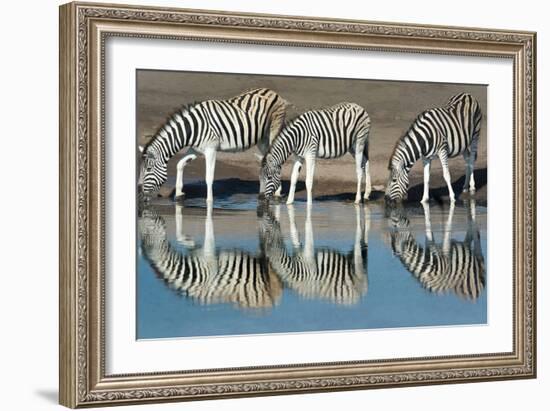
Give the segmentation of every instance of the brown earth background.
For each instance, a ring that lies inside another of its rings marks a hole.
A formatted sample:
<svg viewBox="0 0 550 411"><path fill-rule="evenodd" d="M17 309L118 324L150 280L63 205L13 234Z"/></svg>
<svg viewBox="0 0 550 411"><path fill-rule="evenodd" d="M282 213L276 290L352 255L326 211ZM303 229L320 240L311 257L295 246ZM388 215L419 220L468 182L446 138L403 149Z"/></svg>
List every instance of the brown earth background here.
<svg viewBox="0 0 550 411"><path fill-rule="evenodd" d="M170 115L184 104L210 99L226 99L253 88L264 87L273 89L293 105L287 112L288 120L308 110L321 108L345 101L357 103L365 108L371 117L371 129L369 137L369 159L375 199L381 197L388 177L387 165L395 143L407 130L418 114L426 109L444 105L451 96L459 92L468 92L477 99L484 114L475 172L478 200L486 199L487 165L486 111L487 103L487 85L458 84L327 78L297 77L259 75L143 70L137 70L137 144L145 144ZM350 154L338 159L317 161L313 190L315 197L349 198L355 190L356 178L353 158ZM240 153L218 153L216 165L214 195L222 183L227 183L223 189L231 191L233 185L245 182L255 189L259 173L259 163L254 154L258 152L256 148ZM439 161L432 162L431 197L447 198L447 194ZM184 175L184 185L204 181L204 159L198 158L186 167ZM456 194L460 192L463 184L465 163L460 155L450 160L450 170ZM421 197L423 176L419 161L411 170L409 199L413 200ZM172 190L175 179L175 166L183 151L169 162L169 181L161 191L162 196L168 195ZM283 179L289 179L292 164L289 160L283 169ZM296 198L305 198L304 184L297 186ZM305 171L303 170L299 180L303 181ZM288 186L283 184L283 195Z"/></svg>

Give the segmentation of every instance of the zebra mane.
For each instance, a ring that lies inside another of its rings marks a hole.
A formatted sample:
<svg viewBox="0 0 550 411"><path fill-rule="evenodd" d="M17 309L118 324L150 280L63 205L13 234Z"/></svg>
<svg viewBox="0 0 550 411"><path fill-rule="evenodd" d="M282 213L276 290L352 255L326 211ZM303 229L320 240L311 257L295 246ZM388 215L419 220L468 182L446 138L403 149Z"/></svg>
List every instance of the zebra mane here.
<svg viewBox="0 0 550 411"><path fill-rule="evenodd" d="M300 117L303 113L301 114L296 114L294 117L290 118L285 118L285 120L282 128L281 129L281 133L286 129L292 127L294 124Z"/></svg>
<svg viewBox="0 0 550 411"><path fill-rule="evenodd" d="M398 149L403 142L403 141L405 137L408 133L409 131L416 122L418 120L419 116L418 116L407 130L396 142L389 157L389 159L387 169L390 170L392 169L392 163Z"/></svg>
<svg viewBox="0 0 550 411"><path fill-rule="evenodd" d="M169 115L165 117L165 120L161 124L156 130L150 139L144 144L143 149L144 154L152 143L157 139L159 135L162 130L170 120L175 120L175 117L189 110L202 102L200 101L193 101L193 102L185 104L173 111Z"/></svg>
<svg viewBox="0 0 550 411"><path fill-rule="evenodd" d="M267 164L269 155L271 154L273 149L275 145L274 143L289 129L293 126L296 121L300 118L301 114L297 114L297 115L290 119L285 119L284 124L281 128L280 132L279 133L270 144L267 151L262 160L262 165Z"/></svg>
<svg viewBox="0 0 550 411"><path fill-rule="evenodd" d="M412 130L414 126L426 112L427 112L434 109L435 108L428 108L417 115L410 125L407 129L397 141L395 144L391 154L389 158L388 167L391 171L391 167L394 156L400 145L408 134Z"/></svg>

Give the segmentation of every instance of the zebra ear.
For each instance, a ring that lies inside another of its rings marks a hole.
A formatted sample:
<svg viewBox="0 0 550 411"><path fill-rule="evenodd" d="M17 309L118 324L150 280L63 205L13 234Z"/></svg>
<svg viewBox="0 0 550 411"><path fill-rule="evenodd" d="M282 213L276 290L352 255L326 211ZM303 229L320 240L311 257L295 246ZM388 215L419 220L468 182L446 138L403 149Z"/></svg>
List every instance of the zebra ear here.
<svg viewBox="0 0 550 411"><path fill-rule="evenodd" d="M138 145L138 151L139 149L140 153L143 153L144 151L144 146L142 145Z"/></svg>

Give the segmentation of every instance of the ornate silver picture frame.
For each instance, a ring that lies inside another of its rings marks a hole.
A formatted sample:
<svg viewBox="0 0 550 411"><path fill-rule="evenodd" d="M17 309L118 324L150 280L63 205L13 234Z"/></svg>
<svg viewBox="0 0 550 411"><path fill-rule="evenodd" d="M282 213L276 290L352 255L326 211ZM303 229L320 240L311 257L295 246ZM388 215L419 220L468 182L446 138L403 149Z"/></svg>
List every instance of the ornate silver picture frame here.
<svg viewBox="0 0 550 411"><path fill-rule="evenodd" d="M60 7L60 318L60 403L70 408L137 403L360 389L527 378L536 377L536 34L530 32L324 19L301 17L84 3L70 3ZM109 374L106 370L106 286L106 210L111 206L106 200L107 174L105 168L108 147L105 143L105 108L108 85L105 78L106 44L111 38L139 38L145 40L199 41L223 44L247 44L262 47L285 47L353 50L366 52L505 59L514 65L510 86L513 90L513 158L508 162L513 174L513 184L505 183L498 189L507 190L513 209L513 246L512 289L512 312L508 313L512 326L511 351L439 356L410 356L406 358L349 359L345 361L299 362L286 365L272 364L267 357L264 365L178 370L156 372L152 370L131 374Z"/></svg>

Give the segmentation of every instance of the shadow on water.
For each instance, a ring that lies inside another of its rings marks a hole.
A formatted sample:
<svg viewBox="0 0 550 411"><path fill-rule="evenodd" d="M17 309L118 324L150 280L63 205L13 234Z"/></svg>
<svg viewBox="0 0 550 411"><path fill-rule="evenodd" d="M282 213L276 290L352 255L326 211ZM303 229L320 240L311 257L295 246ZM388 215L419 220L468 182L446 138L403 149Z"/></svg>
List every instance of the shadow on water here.
<svg viewBox="0 0 550 411"><path fill-rule="evenodd" d="M237 178L216 179L213 183L213 190L217 199L228 200L231 196L246 195L255 195L259 193L259 184L257 180L244 180ZM207 189L205 181L188 182L185 186L185 199L202 199L206 198ZM315 201L324 202L339 201L354 202L356 193L348 192L338 194L314 196ZM383 200L385 192L373 190L370 196L371 201ZM296 193L305 192L305 182L299 180L296 185ZM290 180L282 180L282 193L288 193L290 186ZM170 193L169 197L173 200L175 193L175 188ZM306 200L296 199L298 203ZM283 199L287 196L283 194Z"/></svg>
<svg viewBox="0 0 550 411"><path fill-rule="evenodd" d="M213 190L217 199L228 200L233 196L245 195L256 195L259 191L259 182L256 180L244 180L237 178L227 178L215 180L213 184ZM204 181L189 182L185 186L185 199L201 199L206 198L207 187ZM334 201L347 202L353 202L355 198L355 192L347 192L343 193L315 196L314 200L320 202L330 202ZM448 191L445 185L430 189L430 198L437 203L442 204L448 199ZM423 182L409 188L408 193L407 203L419 202L423 194ZM487 168L474 170L474 176L476 183L476 188L479 190L487 185ZM466 176L462 176L452 183L453 190L457 195L461 193ZM376 190L372 190L370 197L370 201L378 201L384 199L384 191ZM290 185L290 180L282 180L282 193L288 193ZM296 185L296 192L305 191L305 183L299 180ZM173 200L175 192L174 188L169 197ZM459 197L460 200L464 195ZM299 198L297 201L302 202Z"/></svg>
<svg viewBox="0 0 550 411"><path fill-rule="evenodd" d="M338 201L353 202L355 198L355 192L349 192L330 195L324 195L315 197L315 201ZM441 204L448 200L448 188L443 184L442 186L430 189L430 199L436 203ZM408 196L405 203L418 203L422 199L423 193L423 183L412 186L408 190ZM480 189L487 185L487 168L482 169L476 169L474 172L474 176L476 183L476 189ZM465 176L462 176L451 184L456 195L460 194L464 185ZM383 200L386 192L374 190L371 193L369 200L374 201ZM461 200L460 196L457 200ZM479 204L483 204L483 202L479 202Z"/></svg>
<svg viewBox="0 0 550 411"><path fill-rule="evenodd" d="M213 183L213 190L217 199L223 199L225 200L234 195L257 195L259 192L259 184L258 180L244 180L237 178L216 179ZM199 181L195 182L186 183L184 190L186 199L202 198L206 198L207 190L206 183L203 181ZM289 192L290 180L284 180L281 182L283 192ZM296 186L296 191L305 190L305 184L303 181L299 181ZM170 198L173 198L175 194L175 189L170 193Z"/></svg>
<svg viewBox="0 0 550 411"><path fill-rule="evenodd" d="M318 196L314 198L315 201L324 202L330 202L334 201L341 202L354 202L356 196L356 192L346 192L348 193L343 193L327 195ZM370 194L369 201L376 201L384 199L384 192L382 191L373 190Z"/></svg>

